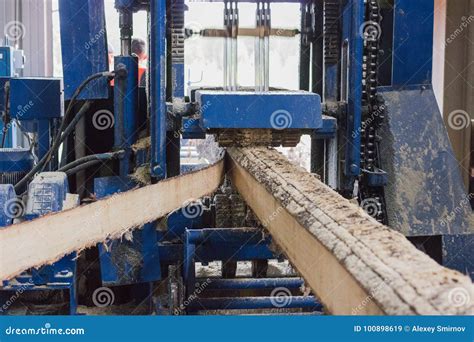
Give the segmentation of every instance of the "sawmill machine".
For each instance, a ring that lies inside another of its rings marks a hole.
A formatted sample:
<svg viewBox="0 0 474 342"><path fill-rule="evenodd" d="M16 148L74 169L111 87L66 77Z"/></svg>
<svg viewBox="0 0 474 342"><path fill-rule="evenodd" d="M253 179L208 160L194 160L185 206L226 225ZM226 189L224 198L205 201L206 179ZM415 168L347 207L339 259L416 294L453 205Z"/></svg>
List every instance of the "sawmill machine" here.
<svg viewBox="0 0 474 342"><path fill-rule="evenodd" d="M311 169L326 183L346 197L355 200L377 220L407 235L418 247L444 265L473 275L472 250L467 247L472 240L471 209L463 205L466 195L431 85L434 0L339 0L210 1L222 3L222 28L187 28L185 0L115 0L115 7L119 14L120 52L110 69L104 0L59 0L63 79L26 78L1 71L0 104L4 133L26 137L0 149L1 170L0 203L5 209L0 224L6 230L11 224L100 199L190 171L199 166L182 163L183 143L212 135L219 147L272 146L295 147L303 134L311 137ZM16 291L31 294L29 312L41 310L36 302L54 302L63 312L76 313L78 301L88 305L97 304L97 291L106 288L114 293L115 304L144 303L148 311L163 314L189 314L201 311L272 309L317 313L323 309L313 296L303 296L300 289L304 281L296 275L268 277L268 260L286 258L271 246L271 238L226 179L219 193L206 199L191 199L165 219L149 223L120 239L101 244L76 256L70 255L52 265L29 271L4 285L0 293L3 301ZM187 38L220 39L223 51L222 85L186 88L184 55ZM270 45L275 36L300 40L299 89L278 89L270 84ZM147 11L149 56L146 81L141 83L137 56L131 54L135 12ZM255 84L239 85L238 42L243 35L255 38ZM272 9L282 3L293 3L301 13L301 22L294 23L295 29L272 28ZM196 272L196 261L204 265L214 261L222 262L222 271L209 282ZM240 27L239 6L245 2L255 5L255 27ZM252 261L252 275L236 279L236 266L239 261ZM278 297L282 288L292 294L292 301L280 307Z"/></svg>

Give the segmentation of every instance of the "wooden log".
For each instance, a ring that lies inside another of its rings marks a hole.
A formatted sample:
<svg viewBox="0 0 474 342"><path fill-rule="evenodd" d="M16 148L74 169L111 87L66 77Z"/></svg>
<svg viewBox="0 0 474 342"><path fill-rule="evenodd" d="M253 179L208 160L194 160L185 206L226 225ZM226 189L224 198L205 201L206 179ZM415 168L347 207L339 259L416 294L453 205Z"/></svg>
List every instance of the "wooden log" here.
<svg viewBox="0 0 474 342"><path fill-rule="evenodd" d="M122 193L117 194L94 203L48 215L35 220L14 225L0 230L0 280L8 280L28 269L52 263L64 256L75 251L79 251L105 241L119 237L129 230L138 228L190 203L202 197L213 193L221 183L224 172L224 162L222 160L207 168L181 176L164 180L156 184Z"/></svg>
<svg viewBox="0 0 474 342"><path fill-rule="evenodd" d="M458 272L442 267L425 254L418 250L401 234L379 223L356 205L347 200L321 182L317 177L292 164L275 149L260 148L234 148L228 150L227 171L234 185L282 250L329 312L333 314L356 314L360 315L375 314L404 315L474 314L474 288L470 278Z"/></svg>

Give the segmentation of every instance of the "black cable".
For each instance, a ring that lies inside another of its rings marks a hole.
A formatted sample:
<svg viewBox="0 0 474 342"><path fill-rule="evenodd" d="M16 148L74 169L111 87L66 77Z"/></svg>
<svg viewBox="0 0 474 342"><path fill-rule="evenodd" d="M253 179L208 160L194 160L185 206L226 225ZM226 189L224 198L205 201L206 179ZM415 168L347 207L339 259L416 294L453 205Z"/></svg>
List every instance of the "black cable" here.
<svg viewBox="0 0 474 342"><path fill-rule="evenodd" d="M67 176L70 176L75 174L90 167L100 163L103 162L100 160L92 160L85 163L79 165L66 171Z"/></svg>
<svg viewBox="0 0 474 342"><path fill-rule="evenodd" d="M4 148L6 141L6 137L8 133L8 129L9 121L10 121L8 113L9 113L9 93L10 87L9 82L6 82L4 86L4 95L5 111L2 119L3 121L2 135L1 148Z"/></svg>
<svg viewBox="0 0 474 342"><path fill-rule="evenodd" d="M32 177L45 166L50 159L50 157L59 147L61 143L65 138L65 135L61 135L59 139L56 139L53 143L51 147L48 151L38 163L15 185L15 192L22 188L25 184ZM87 101L81 108L77 115L77 116L81 116L85 114L89 109L91 105L91 101ZM74 127L68 126L64 134L70 134L70 133Z"/></svg>
<svg viewBox="0 0 474 342"><path fill-rule="evenodd" d="M57 170L59 172L66 172L70 169L75 168L75 167L86 163L90 161L104 161L113 159L121 156L124 152L123 150L119 150L121 151L98 154L91 155L83 157L72 162L62 167Z"/></svg>
<svg viewBox="0 0 474 342"><path fill-rule="evenodd" d="M112 77L116 74L113 72L99 72L101 73L97 73L90 76L85 80L81 83L72 96L69 102L68 106L57 134L55 138L57 138L61 134L69 120L69 117L77 99L77 98L85 87L92 81L99 78L104 77Z"/></svg>
<svg viewBox="0 0 474 342"><path fill-rule="evenodd" d="M61 139L61 143L65 138L62 134L65 129L67 123L72 112L72 110L77 100L77 98L85 87L91 82L96 79L103 77L107 77L109 78L114 77L115 73L113 72L101 72L92 75L82 82L73 94L70 100L62 121L56 135L53 140L52 147ZM79 120L76 114L76 118L73 119L73 122L77 123ZM52 153L48 152L49 158L47 162L52 158ZM54 150L51 148L50 150L54 153ZM44 168L44 164L41 170L41 172ZM56 147L59 148L59 145Z"/></svg>
<svg viewBox="0 0 474 342"><path fill-rule="evenodd" d="M45 155L32 170L19 181L15 186L15 192L22 188L29 179L35 175L38 171L43 170L45 165L50 161L53 155L67 136L71 133L75 126L71 125L66 126L77 98L85 87L92 81L101 77L112 77L116 74L113 72L102 72L89 76L86 80L81 83L72 96L62 121L57 133L53 140L51 147ZM87 101L81 108L71 123L77 123L81 117L89 110L92 101ZM78 115L79 119L76 119Z"/></svg>

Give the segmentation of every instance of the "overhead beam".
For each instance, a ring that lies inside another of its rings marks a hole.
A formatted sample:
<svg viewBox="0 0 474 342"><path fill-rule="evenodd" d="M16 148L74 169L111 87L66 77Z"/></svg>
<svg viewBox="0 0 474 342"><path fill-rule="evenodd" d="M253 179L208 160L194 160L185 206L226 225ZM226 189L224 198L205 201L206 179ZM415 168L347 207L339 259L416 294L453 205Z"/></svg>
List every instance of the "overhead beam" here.
<svg viewBox="0 0 474 342"><path fill-rule="evenodd" d="M352 314L365 315L381 314L400 315L474 314L474 288L470 279L460 273L443 267L417 249L401 234L379 223L357 206L330 189L315 176L298 167L294 166L283 156L274 149L260 148L236 148L228 150L227 171L234 185L279 246L329 312L342 315ZM456 301L458 295L466 299L462 302Z"/></svg>
<svg viewBox="0 0 474 342"><path fill-rule="evenodd" d="M0 280L8 280L26 270L55 262L65 255L88 248L102 242L120 237L129 230L138 228L188 204L202 197L213 193L221 183L224 172L224 164L222 160L207 168L181 176L164 180L156 184L126 192L117 194L91 204L45 216L35 220L7 227L0 231Z"/></svg>

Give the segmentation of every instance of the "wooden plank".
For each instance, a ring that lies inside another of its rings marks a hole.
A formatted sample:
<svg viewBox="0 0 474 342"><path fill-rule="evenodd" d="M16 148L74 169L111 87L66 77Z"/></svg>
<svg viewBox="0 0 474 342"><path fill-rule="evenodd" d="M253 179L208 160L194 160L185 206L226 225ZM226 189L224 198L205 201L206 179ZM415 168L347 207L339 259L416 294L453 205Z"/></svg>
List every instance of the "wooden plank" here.
<svg viewBox="0 0 474 342"><path fill-rule="evenodd" d="M22 223L8 227L0 231L0 280L8 280L28 269L52 263L60 259L64 255L90 247L110 239L118 238L128 231L160 218L192 201L213 193L221 183L224 172L224 164L223 160L205 169L174 178L170 178L153 185L114 195L91 204L53 214L31 221Z"/></svg>
<svg viewBox="0 0 474 342"><path fill-rule="evenodd" d="M275 150L264 148L238 148L228 150L228 172L234 185L313 291L331 314L387 314L394 315L417 314L474 314L474 288L470 279L458 272L444 268L416 248L402 235L380 224L356 205L345 199L303 169L292 165Z"/></svg>

